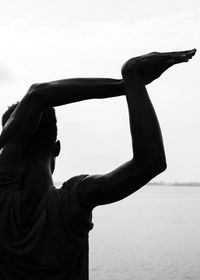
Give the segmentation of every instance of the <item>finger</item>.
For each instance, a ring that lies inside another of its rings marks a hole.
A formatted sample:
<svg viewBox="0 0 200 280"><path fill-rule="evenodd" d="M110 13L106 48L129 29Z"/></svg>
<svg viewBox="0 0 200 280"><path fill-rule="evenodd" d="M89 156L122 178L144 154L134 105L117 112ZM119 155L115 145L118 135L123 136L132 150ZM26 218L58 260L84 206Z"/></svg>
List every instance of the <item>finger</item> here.
<svg viewBox="0 0 200 280"><path fill-rule="evenodd" d="M172 58L166 61L166 65L165 63L166 67L165 65L166 69L167 69L172 66L179 63L187 62L189 59L186 57L188 56L182 55L176 58Z"/></svg>
<svg viewBox="0 0 200 280"><path fill-rule="evenodd" d="M192 50L181 51L175 52L169 52L163 53L163 55L165 58L166 60L166 58L170 59L171 58L175 58L180 56L185 55L189 58L191 58L195 55L196 51L196 49L192 49Z"/></svg>
<svg viewBox="0 0 200 280"><path fill-rule="evenodd" d="M177 63L182 62L186 62L190 59L189 58L186 54L180 54L182 55L178 55L174 57L174 58Z"/></svg>
<svg viewBox="0 0 200 280"><path fill-rule="evenodd" d="M175 54L175 56L178 55L176 56L182 55L180 56L184 55L188 58L190 59L191 58L195 55L196 51L195 49L193 50L191 50L182 52Z"/></svg>
<svg viewBox="0 0 200 280"><path fill-rule="evenodd" d="M182 51L174 52L174 54L187 54L185 55L193 54L193 56L196 52L196 49L190 49L192 50L188 50Z"/></svg>

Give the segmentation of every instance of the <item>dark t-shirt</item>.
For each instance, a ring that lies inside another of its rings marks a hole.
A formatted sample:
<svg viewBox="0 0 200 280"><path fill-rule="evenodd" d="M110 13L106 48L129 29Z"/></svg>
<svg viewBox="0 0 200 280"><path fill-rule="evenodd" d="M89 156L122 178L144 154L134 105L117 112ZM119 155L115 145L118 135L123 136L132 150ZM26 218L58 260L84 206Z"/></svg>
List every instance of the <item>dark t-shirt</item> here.
<svg viewBox="0 0 200 280"><path fill-rule="evenodd" d="M91 217L86 217L82 212L77 197L77 187L80 182L86 175L82 175L74 177L64 183L60 189L53 187L46 194L36 210L33 216L30 218L32 222L30 227L26 229L22 228L20 220L20 187L23 170L19 167L0 167L0 280L37 280L41 279L50 280L88 280L88 234L92 227Z"/></svg>

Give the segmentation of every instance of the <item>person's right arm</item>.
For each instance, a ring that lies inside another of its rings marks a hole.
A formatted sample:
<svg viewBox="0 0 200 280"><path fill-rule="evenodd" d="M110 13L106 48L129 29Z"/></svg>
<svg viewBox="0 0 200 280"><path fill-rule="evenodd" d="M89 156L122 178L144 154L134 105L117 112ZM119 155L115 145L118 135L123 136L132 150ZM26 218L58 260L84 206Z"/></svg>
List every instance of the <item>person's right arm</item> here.
<svg viewBox="0 0 200 280"><path fill-rule="evenodd" d="M150 100L143 81L140 76L136 74L124 80L125 85L125 89L129 112L133 151L133 156L131 159L114 170L108 173L101 175L91 175L84 178L80 184L78 190L78 195L83 211L90 212L94 207L105 204L116 202L128 196L143 186L153 178L166 169L166 161L163 143L159 124L154 109Z"/></svg>

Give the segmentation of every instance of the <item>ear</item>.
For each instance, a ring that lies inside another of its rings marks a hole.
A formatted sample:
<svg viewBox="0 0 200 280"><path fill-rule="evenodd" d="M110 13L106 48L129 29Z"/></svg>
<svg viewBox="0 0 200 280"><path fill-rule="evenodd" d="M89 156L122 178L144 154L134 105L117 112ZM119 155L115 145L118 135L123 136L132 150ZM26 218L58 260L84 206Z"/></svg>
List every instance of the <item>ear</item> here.
<svg viewBox="0 0 200 280"><path fill-rule="evenodd" d="M57 143L54 144L54 156L57 157L60 153L61 145L59 140L55 142Z"/></svg>

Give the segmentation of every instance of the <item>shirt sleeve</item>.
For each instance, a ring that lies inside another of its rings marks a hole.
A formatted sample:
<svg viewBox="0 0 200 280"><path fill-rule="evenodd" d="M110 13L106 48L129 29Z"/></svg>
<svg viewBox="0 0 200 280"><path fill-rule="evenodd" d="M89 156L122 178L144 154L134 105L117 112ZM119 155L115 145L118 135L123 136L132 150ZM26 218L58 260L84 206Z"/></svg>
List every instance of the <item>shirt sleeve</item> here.
<svg viewBox="0 0 200 280"><path fill-rule="evenodd" d="M84 177L89 176L87 175L81 175L73 177L64 183L60 190L60 195L62 196L61 198L64 204L65 212L66 217L72 228L75 233L81 236L82 235L87 235L89 231L93 228L92 217L92 212L87 215L85 214L81 208L81 206L78 199L77 192L78 186Z"/></svg>
<svg viewBox="0 0 200 280"><path fill-rule="evenodd" d="M8 191L8 190L19 187L21 183L21 180L23 172L22 167L18 165L13 166L1 165L0 166L0 192Z"/></svg>

